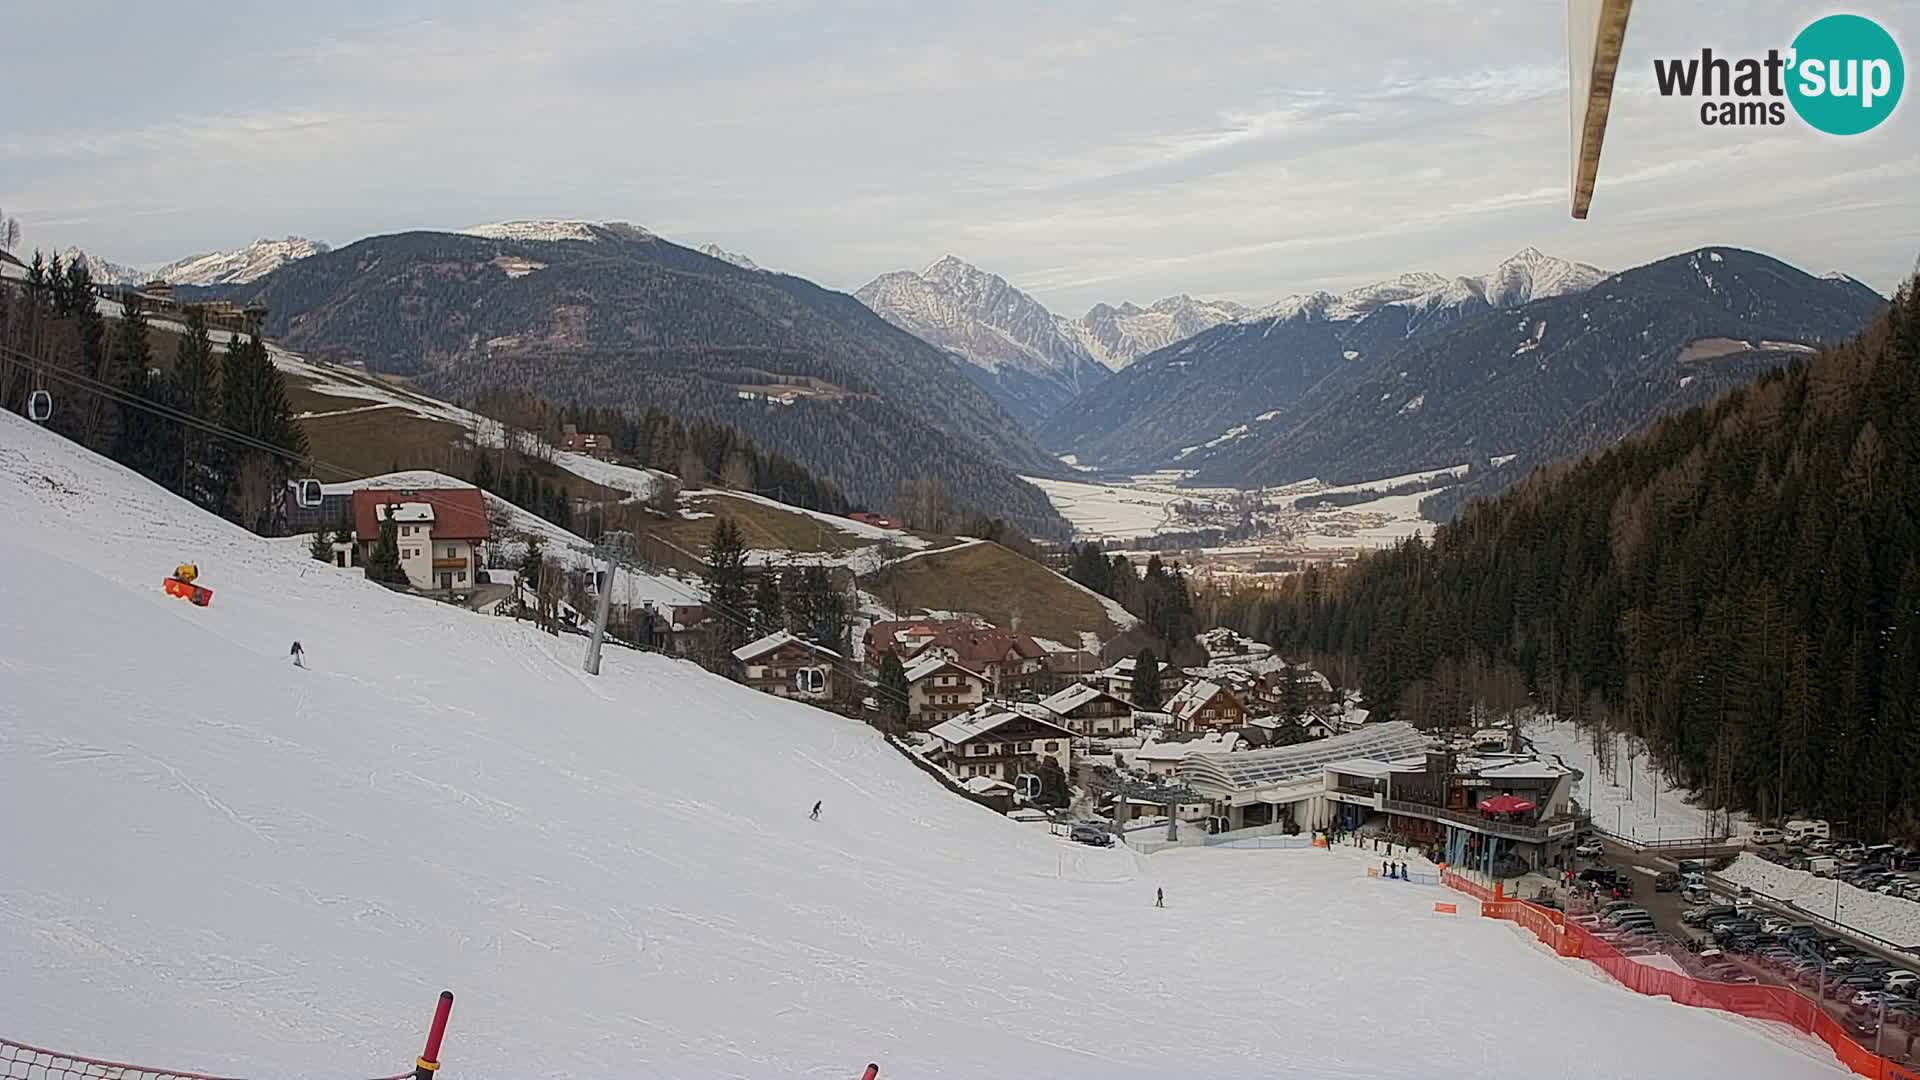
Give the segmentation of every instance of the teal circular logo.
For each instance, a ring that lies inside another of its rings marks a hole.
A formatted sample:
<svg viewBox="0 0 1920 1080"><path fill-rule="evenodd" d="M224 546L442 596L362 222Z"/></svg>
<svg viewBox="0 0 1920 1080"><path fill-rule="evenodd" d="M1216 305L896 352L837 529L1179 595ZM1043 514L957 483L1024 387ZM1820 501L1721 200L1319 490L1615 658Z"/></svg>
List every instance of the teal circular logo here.
<svg viewBox="0 0 1920 1080"><path fill-rule="evenodd" d="M1823 17L1804 28L1792 42L1793 66L1787 88L1789 100L1802 119L1817 130L1834 135L1856 135L1875 128L1894 111L1904 87L1904 64L1897 44L1886 30L1871 19L1849 13Z"/></svg>

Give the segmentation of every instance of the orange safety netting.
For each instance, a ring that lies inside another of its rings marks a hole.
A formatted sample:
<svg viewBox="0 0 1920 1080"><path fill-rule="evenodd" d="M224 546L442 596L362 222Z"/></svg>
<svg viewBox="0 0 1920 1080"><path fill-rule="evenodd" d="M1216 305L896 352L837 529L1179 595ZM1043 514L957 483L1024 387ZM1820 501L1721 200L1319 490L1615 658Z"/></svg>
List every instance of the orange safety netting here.
<svg viewBox="0 0 1920 1080"><path fill-rule="evenodd" d="M1786 987L1753 983L1715 982L1637 962L1577 924L1568 924L1563 913L1504 896L1458 873L1444 872L1442 884L1480 899L1482 916L1516 922L1561 955L1589 960L1627 988L1642 994L1668 997L1681 1004L1730 1012L1744 1016L1787 1024L1826 1043L1842 1063L1859 1075L1880 1080L1920 1080L1920 1070L1886 1059L1859 1043L1846 1028L1805 995Z"/></svg>

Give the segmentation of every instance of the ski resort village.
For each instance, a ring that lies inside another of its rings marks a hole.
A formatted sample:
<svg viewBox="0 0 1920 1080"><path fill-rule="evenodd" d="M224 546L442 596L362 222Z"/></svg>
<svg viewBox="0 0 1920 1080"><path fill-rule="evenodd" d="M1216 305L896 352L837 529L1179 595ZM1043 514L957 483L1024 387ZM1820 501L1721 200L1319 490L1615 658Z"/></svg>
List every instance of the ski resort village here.
<svg viewBox="0 0 1920 1080"><path fill-rule="evenodd" d="M833 503L791 478L787 503L749 482L783 466L738 443L710 463L695 431L663 429L676 474L592 421L519 397L457 407L349 366L305 359L242 328L221 334L199 313L112 288L95 299L108 327L177 342L176 373L209 361L283 396L303 457L258 451L264 491L188 436L161 444L187 467L129 469L88 448L67 392L0 423L7 558L20 572L5 618L4 797L14 832L0 952L13 980L10 1077L86 1066L56 1047L84 1046L101 1060L176 1059L228 1073L334 1074L391 1067L442 984L460 991L451 1044L477 1073L831 1074L872 1057L900 1075L1040 1074L1323 1076L1355 1052L1335 1025L1248 1023L1277 998L1303 1015L1368 1001L1366 1055L1380 1063L1558 1055L1580 1045L1564 1075L1632 1074L1651 1056L1690 1075L1844 1076L1834 1045L1909 1058L1919 1024L1907 998L1920 932L1913 852L1853 846L1827 821L1770 831L1712 813L1650 771L1633 746L1528 704L1473 708L1463 726L1381 718L1347 668L1284 652L1200 616L1214 601L1174 555L1029 541L992 521L961 534L936 491L889 514ZM1198 947L1212 957L1203 993L1173 963ZM1485 1001L1527 1000L1524 1018L1489 1020Z"/></svg>
<svg viewBox="0 0 1920 1080"><path fill-rule="evenodd" d="M15 92L0 149L0 1080L1532 1080L1920 1080L1920 276L1913 102L1900 103L1920 6L1876 0L1849 12L1594 0L1493 7L1392 1L1237 12L1213 6L613 4L166 8L18 4L1 25Z"/></svg>

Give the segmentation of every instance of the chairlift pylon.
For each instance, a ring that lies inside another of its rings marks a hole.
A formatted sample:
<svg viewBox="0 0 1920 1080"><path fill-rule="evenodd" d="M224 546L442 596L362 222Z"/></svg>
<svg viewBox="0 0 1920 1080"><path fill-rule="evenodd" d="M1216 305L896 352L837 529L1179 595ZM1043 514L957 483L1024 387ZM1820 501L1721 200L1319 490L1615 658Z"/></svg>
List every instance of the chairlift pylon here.
<svg viewBox="0 0 1920 1080"><path fill-rule="evenodd" d="M299 507L311 509L320 507L324 500L324 492L322 486L318 480L313 478L304 478L295 482L295 495L296 503Z"/></svg>
<svg viewBox="0 0 1920 1080"><path fill-rule="evenodd" d="M27 415L31 420L41 423L46 422L50 417L53 403L50 391L43 389L38 389L31 392L28 403Z"/></svg>

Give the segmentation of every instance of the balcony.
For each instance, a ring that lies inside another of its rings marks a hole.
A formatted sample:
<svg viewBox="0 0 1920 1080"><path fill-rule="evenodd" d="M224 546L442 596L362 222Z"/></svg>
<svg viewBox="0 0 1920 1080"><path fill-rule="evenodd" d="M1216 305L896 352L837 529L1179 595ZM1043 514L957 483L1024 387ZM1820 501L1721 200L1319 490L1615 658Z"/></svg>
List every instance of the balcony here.
<svg viewBox="0 0 1920 1080"><path fill-rule="evenodd" d="M432 569L437 572L442 571L463 571L469 568L470 560L466 558L433 558L432 563Z"/></svg>
<svg viewBox="0 0 1920 1080"><path fill-rule="evenodd" d="M1563 815L1531 826L1493 820L1477 815L1426 804L1384 799L1381 807L1389 812L1452 824L1488 835L1528 843L1544 843L1549 839L1574 833L1588 820L1588 815L1580 812Z"/></svg>

